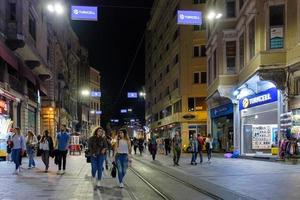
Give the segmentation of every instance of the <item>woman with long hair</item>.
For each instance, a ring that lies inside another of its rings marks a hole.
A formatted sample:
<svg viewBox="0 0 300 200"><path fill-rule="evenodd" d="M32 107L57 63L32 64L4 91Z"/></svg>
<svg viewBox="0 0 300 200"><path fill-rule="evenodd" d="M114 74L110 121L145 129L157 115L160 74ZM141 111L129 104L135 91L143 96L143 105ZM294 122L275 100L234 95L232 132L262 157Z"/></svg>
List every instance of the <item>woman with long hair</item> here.
<svg viewBox="0 0 300 200"><path fill-rule="evenodd" d="M21 133L20 128L15 128L14 131L14 133L12 137L12 145L13 143L12 152L12 160L14 161L15 165L15 170L14 174L18 174L20 171L21 156L24 154L26 148L26 144L24 136Z"/></svg>
<svg viewBox="0 0 300 200"><path fill-rule="evenodd" d="M28 131L27 133L26 142L26 149L29 160L28 169L34 168L35 166L34 156L35 152L35 148L37 144L37 139L35 135L32 131Z"/></svg>
<svg viewBox="0 0 300 200"><path fill-rule="evenodd" d="M124 179L128 166L129 160L128 155L131 154L131 142L127 132L126 129L120 129L118 133L116 147L116 155L115 159L117 164L118 174L118 178L120 186L120 188L124 188Z"/></svg>
<svg viewBox="0 0 300 200"><path fill-rule="evenodd" d="M49 165L49 157L52 152L54 148L53 141L52 137L49 135L49 131L47 130L45 130L42 137L41 138L39 148L41 151L42 160L45 166L45 173L49 172L48 171Z"/></svg>
<svg viewBox="0 0 300 200"><path fill-rule="evenodd" d="M104 131L102 127L98 126L93 130L92 135L89 139L88 143L88 147L91 158L92 175L94 188L95 190L97 187L101 187L101 183L103 167L106 155L106 151L108 147L108 145L106 139L104 135ZM97 179L96 176L96 172L97 174Z"/></svg>

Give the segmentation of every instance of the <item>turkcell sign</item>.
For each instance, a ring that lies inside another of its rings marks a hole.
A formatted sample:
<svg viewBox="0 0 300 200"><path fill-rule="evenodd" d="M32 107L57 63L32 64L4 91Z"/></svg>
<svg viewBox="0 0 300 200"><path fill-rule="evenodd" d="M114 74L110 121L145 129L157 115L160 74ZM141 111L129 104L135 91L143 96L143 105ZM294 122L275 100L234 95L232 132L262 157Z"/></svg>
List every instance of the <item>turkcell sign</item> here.
<svg viewBox="0 0 300 200"><path fill-rule="evenodd" d="M261 92L257 94L246 97L239 100L239 109L241 110L257 106L262 105L269 103L276 102L278 99L278 92L276 88L272 88L265 91Z"/></svg>
<svg viewBox="0 0 300 200"><path fill-rule="evenodd" d="M178 10L177 13L177 23L183 25L201 25L202 23L202 12L198 11L192 11Z"/></svg>
<svg viewBox="0 0 300 200"><path fill-rule="evenodd" d="M97 21L98 19L98 12L97 7L85 6L71 6L71 19L74 20L78 20L93 21Z"/></svg>

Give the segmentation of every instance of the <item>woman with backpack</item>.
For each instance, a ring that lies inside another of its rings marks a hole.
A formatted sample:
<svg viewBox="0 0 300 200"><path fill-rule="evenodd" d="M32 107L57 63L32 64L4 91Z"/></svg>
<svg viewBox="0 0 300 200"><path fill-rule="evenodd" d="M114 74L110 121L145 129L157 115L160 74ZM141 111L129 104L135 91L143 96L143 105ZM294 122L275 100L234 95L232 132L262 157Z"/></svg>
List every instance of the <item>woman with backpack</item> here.
<svg viewBox="0 0 300 200"><path fill-rule="evenodd" d="M13 143L12 152L12 160L14 161L15 165L15 170L14 174L18 174L20 171L21 157L24 153L26 149L26 144L24 136L21 134L20 129L21 128L15 128L14 131L14 133L12 137L12 145Z"/></svg>
<svg viewBox="0 0 300 200"><path fill-rule="evenodd" d="M126 129L120 129L118 133L118 136L116 144L116 156L115 158L117 166L118 174L118 178L120 186L120 188L124 188L124 180L129 163L131 161L129 157L129 154L131 154L131 142L127 132Z"/></svg>
<svg viewBox="0 0 300 200"><path fill-rule="evenodd" d="M28 169L35 168L35 163L34 159L35 149L38 142L36 137L32 131L28 131L26 139L26 149L29 160Z"/></svg>
<svg viewBox="0 0 300 200"><path fill-rule="evenodd" d="M50 135L49 137L49 131L47 130L45 130L43 135L40 141L39 142L39 148L41 151L42 160L45 165L45 173L49 172L48 171L49 165L49 157L52 153L54 149L53 141L51 137Z"/></svg>
<svg viewBox="0 0 300 200"><path fill-rule="evenodd" d="M211 157L213 146L213 139L211 135L212 134L208 134L208 135L205 141L205 145L207 153L208 161L210 164Z"/></svg>

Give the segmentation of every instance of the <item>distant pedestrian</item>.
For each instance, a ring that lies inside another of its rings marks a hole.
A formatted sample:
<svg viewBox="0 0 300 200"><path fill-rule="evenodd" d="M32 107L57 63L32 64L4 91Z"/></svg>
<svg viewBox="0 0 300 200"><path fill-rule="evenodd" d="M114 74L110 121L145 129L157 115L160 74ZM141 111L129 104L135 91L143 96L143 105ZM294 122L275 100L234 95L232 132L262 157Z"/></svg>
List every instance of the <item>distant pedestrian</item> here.
<svg viewBox="0 0 300 200"><path fill-rule="evenodd" d="M165 149L165 153L166 155L170 154L171 150L170 142L170 138L165 138L164 141Z"/></svg>
<svg viewBox="0 0 300 200"><path fill-rule="evenodd" d="M29 161L28 165L28 169L35 168L36 164L35 163L34 156L35 158L36 148L38 143L37 139L35 135L32 131L28 131L27 133L26 142L26 148L27 154Z"/></svg>
<svg viewBox="0 0 300 200"><path fill-rule="evenodd" d="M173 153L174 157L173 158L174 166L179 166L179 161L181 153L181 149L182 141L180 135L178 131L176 131L175 135L172 140Z"/></svg>
<svg viewBox="0 0 300 200"><path fill-rule="evenodd" d="M12 160L14 161L15 165L15 170L14 174L18 174L20 171L20 164L21 158L24 153L26 149L26 142L24 137L21 133L20 128L15 128L14 131L14 133L12 137L12 141L13 145L12 150Z"/></svg>
<svg viewBox="0 0 300 200"><path fill-rule="evenodd" d="M107 141L105 137L103 128L99 126L93 130L92 137L89 138L88 145L89 152L91 156L91 162L92 172L91 170L92 175L94 188L98 187L96 186L101 187L101 182L102 176L103 166L106 156L106 151L108 147ZM96 174L97 172L97 176L96 178Z"/></svg>
<svg viewBox="0 0 300 200"><path fill-rule="evenodd" d="M65 173L66 167L66 159L68 151L70 136L67 132L66 125L62 124L60 128L61 128L61 131L57 133L57 138L56 136L57 141L58 155L58 170L57 174L59 174L60 175ZM62 165L63 163L63 171L61 171Z"/></svg>
<svg viewBox="0 0 300 200"><path fill-rule="evenodd" d="M211 157L213 146L213 137L212 139L211 134L208 134L208 135L205 141L205 145L207 153L208 161L210 164Z"/></svg>
<svg viewBox="0 0 300 200"><path fill-rule="evenodd" d="M40 141L39 142L39 147L41 151L42 160L45 166L45 173L47 173L49 168L49 160L50 154L52 154L54 149L53 140L51 136L49 135L49 131L47 130L45 130L43 136L42 136Z"/></svg>
<svg viewBox="0 0 300 200"><path fill-rule="evenodd" d="M120 183L120 188L124 188L124 180L129 163L131 158L129 158L129 154L131 154L131 144L130 139L126 130L127 129L120 129L118 133L118 136L116 144L116 155L115 159L117 164L118 175L119 185Z"/></svg>
<svg viewBox="0 0 300 200"><path fill-rule="evenodd" d="M198 147L198 151L200 159L200 164L203 163L203 152L202 154L203 148L205 141L202 135L200 134L197 135Z"/></svg>
<svg viewBox="0 0 300 200"><path fill-rule="evenodd" d="M197 165L196 159L197 160L198 147L198 143L196 134L194 133L191 140L191 150L192 152L191 165Z"/></svg>
<svg viewBox="0 0 300 200"><path fill-rule="evenodd" d="M6 161L9 162L7 163L12 162L11 155L12 150L13 146L12 137L13 136L9 135L7 141L7 152Z"/></svg>
<svg viewBox="0 0 300 200"><path fill-rule="evenodd" d="M140 154L141 155L142 155L144 148L144 138L140 137L138 140L138 146Z"/></svg>
<svg viewBox="0 0 300 200"><path fill-rule="evenodd" d="M151 147L150 145L151 152L152 158L154 160L155 160L157 152L157 143L156 136L152 136L152 138L150 142Z"/></svg>
<svg viewBox="0 0 300 200"><path fill-rule="evenodd" d="M139 142L136 137L134 137L133 142L134 153L136 154L138 146L139 146Z"/></svg>

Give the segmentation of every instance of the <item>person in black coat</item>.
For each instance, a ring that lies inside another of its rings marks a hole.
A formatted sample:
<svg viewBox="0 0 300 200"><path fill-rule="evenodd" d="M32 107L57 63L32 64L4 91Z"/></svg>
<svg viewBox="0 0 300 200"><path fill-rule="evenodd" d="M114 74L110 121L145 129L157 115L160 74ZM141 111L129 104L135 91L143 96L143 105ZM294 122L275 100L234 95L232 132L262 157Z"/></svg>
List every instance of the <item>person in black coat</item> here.
<svg viewBox="0 0 300 200"><path fill-rule="evenodd" d="M40 141L39 142L39 147L41 151L42 160L45 165L45 173L49 172L48 171L49 165L49 159L50 155L52 158L53 154L54 147L53 142L53 140L49 134L49 131L47 130L45 130L43 135Z"/></svg>

